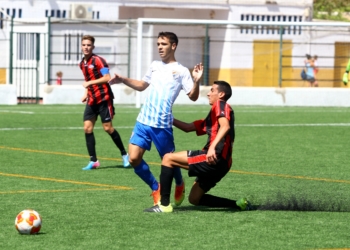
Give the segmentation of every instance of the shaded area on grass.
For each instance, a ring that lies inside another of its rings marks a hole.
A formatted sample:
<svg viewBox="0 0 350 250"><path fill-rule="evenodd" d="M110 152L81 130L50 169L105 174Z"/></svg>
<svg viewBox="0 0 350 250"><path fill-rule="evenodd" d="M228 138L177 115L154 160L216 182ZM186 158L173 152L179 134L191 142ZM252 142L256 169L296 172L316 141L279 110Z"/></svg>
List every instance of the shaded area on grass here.
<svg viewBox="0 0 350 250"><path fill-rule="evenodd" d="M334 197L327 197L326 195L322 197L318 197L316 196L311 198L309 197L302 197L294 195L290 195L278 193L274 199L267 199L267 201L260 205L256 206L257 211L258 210L286 211L311 211L334 212L350 212L350 205L344 200L338 199Z"/></svg>

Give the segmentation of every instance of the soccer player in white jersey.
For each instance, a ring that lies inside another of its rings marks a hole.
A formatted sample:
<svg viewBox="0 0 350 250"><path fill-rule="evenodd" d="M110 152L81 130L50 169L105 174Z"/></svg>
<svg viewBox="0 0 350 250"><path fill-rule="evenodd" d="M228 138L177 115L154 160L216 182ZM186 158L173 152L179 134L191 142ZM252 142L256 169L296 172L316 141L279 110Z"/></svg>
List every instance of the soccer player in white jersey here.
<svg viewBox="0 0 350 250"><path fill-rule="evenodd" d="M178 43L178 39L175 33L169 32L161 32L158 34L157 45L161 61L153 61L144 77L140 80L130 79L117 74L108 82L111 84L122 83L138 91L142 91L149 87L150 89L144 104L141 109L129 142L129 160L134 169L134 172L151 188L154 205L159 204L160 200L160 186L152 173L148 165L143 159L144 152L151 149L152 141L156 147L161 158L167 153L174 152L175 148L172 127L173 123L172 106L180 91L184 90L185 92L192 101L197 101L199 94L199 81L203 72L203 67L202 63L195 65L191 76L190 71L175 60L175 53ZM174 175L176 185L175 192L175 204L180 205L184 199L185 185L181 173L180 168L176 168Z"/></svg>

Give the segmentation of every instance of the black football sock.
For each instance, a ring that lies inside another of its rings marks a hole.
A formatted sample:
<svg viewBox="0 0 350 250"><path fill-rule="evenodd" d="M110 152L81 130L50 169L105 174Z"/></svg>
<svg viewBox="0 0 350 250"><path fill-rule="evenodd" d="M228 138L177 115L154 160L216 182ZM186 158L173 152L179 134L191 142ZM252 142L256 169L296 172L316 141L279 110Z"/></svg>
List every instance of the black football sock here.
<svg viewBox="0 0 350 250"><path fill-rule="evenodd" d="M92 161L96 162L97 160L96 152L95 147L95 140L94 133L89 133L91 134L85 133L86 144L87 146L88 152L90 156L90 161Z"/></svg>
<svg viewBox="0 0 350 250"><path fill-rule="evenodd" d="M223 207L240 209L237 205L235 200L231 200L226 198L219 197L208 194L204 194L200 200L199 203L200 206L217 207Z"/></svg>
<svg viewBox="0 0 350 250"><path fill-rule="evenodd" d="M115 144L119 149L122 155L126 155L128 153L125 150L124 146L121 140L121 138L118 132L114 128L114 130L110 135Z"/></svg>
<svg viewBox="0 0 350 250"><path fill-rule="evenodd" d="M166 206L168 206L170 203L170 199L171 187L174 174L174 169L162 165L161 167L160 182L160 187L161 201L161 205Z"/></svg>

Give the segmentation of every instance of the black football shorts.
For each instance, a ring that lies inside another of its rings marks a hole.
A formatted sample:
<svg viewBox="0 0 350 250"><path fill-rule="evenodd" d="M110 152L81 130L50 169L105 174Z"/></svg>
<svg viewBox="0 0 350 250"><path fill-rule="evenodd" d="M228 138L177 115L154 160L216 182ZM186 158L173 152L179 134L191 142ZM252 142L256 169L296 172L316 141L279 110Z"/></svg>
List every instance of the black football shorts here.
<svg viewBox="0 0 350 250"><path fill-rule="evenodd" d="M114 116L115 112L112 99L107 101L104 101L98 104L95 104L91 106L87 104L86 105L84 113L84 121L88 120L97 119L98 115L100 115L101 121L103 123L111 122Z"/></svg>
<svg viewBox="0 0 350 250"><path fill-rule="evenodd" d="M187 151L187 155L188 159L189 167L188 175L191 177L196 176L196 182L198 182L200 187L206 192L207 192L217 184L228 172L230 168L228 165L227 161L218 156L218 162L214 165L210 165L206 160L206 156L207 152L202 150L197 150L193 151Z"/></svg>

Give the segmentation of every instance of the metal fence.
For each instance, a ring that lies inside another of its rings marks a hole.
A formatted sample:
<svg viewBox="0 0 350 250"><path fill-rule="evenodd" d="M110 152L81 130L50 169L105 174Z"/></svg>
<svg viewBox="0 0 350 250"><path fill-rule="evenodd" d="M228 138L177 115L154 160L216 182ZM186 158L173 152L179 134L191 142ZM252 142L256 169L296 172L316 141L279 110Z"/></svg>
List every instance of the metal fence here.
<svg viewBox="0 0 350 250"><path fill-rule="evenodd" d="M319 70L316 77L320 87L341 87L341 76L349 59L350 49L349 33L350 23L328 23L304 22L296 17L290 18L281 16L277 16L269 21L242 21L232 22L228 21L165 19L153 19L121 20L116 22L55 20L48 19L45 23L36 23L35 26L42 26L40 31L35 31L33 24L15 22L10 25L10 58L9 73L10 83L25 87L20 87L21 91L27 88L34 88L31 81L36 81L36 86L40 84L55 84L57 71L63 72L63 85L81 84L84 80L78 65L82 57L80 50L81 37L85 34L93 35L96 39L94 52L105 58L109 64L111 73L118 73L133 78L141 78L153 60L159 60L156 42L158 33L162 31L171 31L177 34L179 38L179 42L176 53L176 60L191 70L197 62L203 62L205 69L205 73L202 79L202 85L209 85L215 80L219 79L228 81L232 86L238 86L303 87L308 85L300 77L300 71L304 66L305 54L318 55L317 63ZM37 97L36 89L25 93L20 92L19 96ZM255 20L263 20L263 17L255 17ZM24 32L26 27L33 32ZM28 73L31 68L35 72Z"/></svg>

